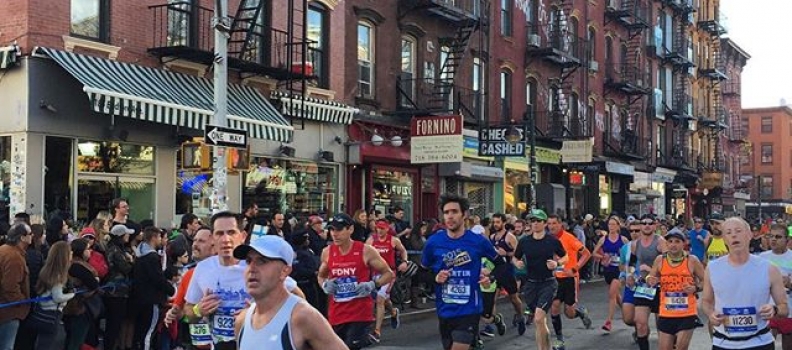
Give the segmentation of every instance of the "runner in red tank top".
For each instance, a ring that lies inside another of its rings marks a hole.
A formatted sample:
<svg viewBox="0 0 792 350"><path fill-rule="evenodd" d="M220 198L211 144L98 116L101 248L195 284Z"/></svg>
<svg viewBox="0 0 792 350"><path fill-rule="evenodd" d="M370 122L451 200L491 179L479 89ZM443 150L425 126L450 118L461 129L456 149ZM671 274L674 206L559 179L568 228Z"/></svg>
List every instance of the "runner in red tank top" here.
<svg viewBox="0 0 792 350"><path fill-rule="evenodd" d="M391 228L386 220L378 220L376 224L376 234L369 237L365 243L376 249L392 270L396 270L396 256L397 250L401 260L398 271L404 272L407 268L407 254L406 250L399 239L389 234ZM390 301L390 292L394 282L381 286L377 293L376 304L376 314L375 327L374 331L371 335L372 341L379 343L381 327L384 317L385 309L388 304L391 309L391 326L395 329L400 326L399 309L392 305Z"/></svg>
<svg viewBox="0 0 792 350"><path fill-rule="evenodd" d="M318 275L318 281L329 298L328 318L335 332L347 345L352 350L360 349L369 344L369 327L373 319L373 302L370 294L383 285L390 283L393 279L393 273L385 261L375 249L360 242L351 240L354 222L348 215L342 213L336 215L329 220L328 225L334 243L323 250ZM371 280L372 272L381 277Z"/></svg>

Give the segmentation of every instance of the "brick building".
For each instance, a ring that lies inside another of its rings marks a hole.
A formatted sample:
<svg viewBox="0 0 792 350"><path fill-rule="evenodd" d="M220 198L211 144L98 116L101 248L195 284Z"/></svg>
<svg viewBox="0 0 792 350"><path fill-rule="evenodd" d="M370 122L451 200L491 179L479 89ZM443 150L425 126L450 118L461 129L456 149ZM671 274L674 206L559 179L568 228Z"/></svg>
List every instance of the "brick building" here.
<svg viewBox="0 0 792 350"><path fill-rule="evenodd" d="M748 217L758 217L758 203L762 202L762 212L764 216L777 216L785 214L785 206L792 204L792 155L788 150L792 148L792 109L787 106L743 109L742 116L751 152L745 163L739 168L743 171L742 176L751 191L751 199L746 208Z"/></svg>

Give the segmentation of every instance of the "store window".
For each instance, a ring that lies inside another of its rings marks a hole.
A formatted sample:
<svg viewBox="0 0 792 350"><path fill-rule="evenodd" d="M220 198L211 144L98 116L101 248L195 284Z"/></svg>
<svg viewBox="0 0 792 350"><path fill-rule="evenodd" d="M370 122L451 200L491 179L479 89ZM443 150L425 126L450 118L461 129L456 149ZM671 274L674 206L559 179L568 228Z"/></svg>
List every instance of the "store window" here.
<svg viewBox="0 0 792 350"><path fill-rule="evenodd" d="M519 215L527 210L527 204L530 198L530 173L524 171L507 169L505 173L504 192L505 212L510 214Z"/></svg>
<svg viewBox="0 0 792 350"><path fill-rule="evenodd" d="M320 165L316 163L265 157L253 157L251 168L243 177L242 203L244 207L252 203L256 203L262 213L271 213L276 211L293 214L299 218L304 218L312 214L331 215L338 209L338 183L336 167Z"/></svg>
<svg viewBox="0 0 792 350"><path fill-rule="evenodd" d="M45 140L45 168L44 181L46 185L44 189L44 209L46 213L46 218L58 216L72 217L73 168L72 156L73 148L73 139L59 137L47 136Z"/></svg>
<svg viewBox="0 0 792 350"><path fill-rule="evenodd" d="M155 183L155 150L154 146L148 146L114 142L100 141L79 140L77 144L77 205L76 216L79 221L87 223L94 219L99 211L111 209L109 203L115 198L125 198L130 206L129 218L137 222L148 219L154 219L155 205L154 195Z"/></svg>
<svg viewBox="0 0 792 350"><path fill-rule="evenodd" d="M381 211L383 213L391 213L392 210L397 207L404 209L405 213L404 217L408 219L413 217L413 182L414 176L412 173L377 169L372 173L372 203L373 209Z"/></svg>
<svg viewBox="0 0 792 350"><path fill-rule="evenodd" d="M5 225L9 224L9 221L12 214L10 212L10 196L11 172L12 168L11 163L11 148L12 136L1 136L0 139L0 215L0 224Z"/></svg>

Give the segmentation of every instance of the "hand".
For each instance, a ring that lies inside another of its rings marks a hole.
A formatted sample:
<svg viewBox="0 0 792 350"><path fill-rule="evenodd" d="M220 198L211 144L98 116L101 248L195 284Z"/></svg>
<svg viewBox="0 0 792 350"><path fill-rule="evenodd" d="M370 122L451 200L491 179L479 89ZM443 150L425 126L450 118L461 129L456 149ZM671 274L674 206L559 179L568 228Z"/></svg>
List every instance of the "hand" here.
<svg viewBox="0 0 792 350"><path fill-rule="evenodd" d="M442 270L436 275L435 280L438 284L445 284L448 279L450 275L450 271L448 270Z"/></svg>
<svg viewBox="0 0 792 350"><path fill-rule="evenodd" d="M322 283L322 288L325 294L330 295L334 295L336 290L336 280L334 279L327 279Z"/></svg>
<svg viewBox="0 0 792 350"><path fill-rule="evenodd" d="M788 287L790 284L790 276L786 275L787 276L782 276L783 285L786 287Z"/></svg>
<svg viewBox="0 0 792 350"><path fill-rule="evenodd" d="M369 281L365 282L357 283L355 291L357 296L360 297L370 296L375 289L376 291L376 285L374 281Z"/></svg>
<svg viewBox="0 0 792 350"><path fill-rule="evenodd" d="M770 304L765 304L760 307L759 312L759 316L763 318L761 319L767 320L773 318L776 314L774 305Z"/></svg>
<svg viewBox="0 0 792 350"><path fill-rule="evenodd" d="M697 288L695 285L691 284L688 284L683 286L683 291L689 294L694 294L697 292Z"/></svg>
<svg viewBox="0 0 792 350"><path fill-rule="evenodd" d="M487 288L489 288L491 283L491 280L489 276L484 274L484 270L483 269L480 275L479 283L482 287Z"/></svg>
<svg viewBox="0 0 792 350"><path fill-rule="evenodd" d="M719 326L725 323L726 319L726 316L717 314L718 313L714 312L713 313L709 315L709 320L710 324L714 327Z"/></svg>
<svg viewBox="0 0 792 350"><path fill-rule="evenodd" d="M703 236L699 235L698 237L697 235L697 240L704 242L703 241L705 240Z"/></svg>
<svg viewBox="0 0 792 350"><path fill-rule="evenodd" d="M169 327L173 321L177 320L177 319L181 318L182 309L180 308L173 307L168 310L164 319L164 326Z"/></svg>
<svg viewBox="0 0 792 350"><path fill-rule="evenodd" d="M207 316L215 313L220 304L220 300L219 296L209 291L202 298L198 305L202 316Z"/></svg>
<svg viewBox="0 0 792 350"><path fill-rule="evenodd" d="M650 275L646 277L646 281L648 285L652 287L656 286L659 281L659 280L656 276Z"/></svg>
<svg viewBox="0 0 792 350"><path fill-rule="evenodd" d="M605 266L610 265L611 257L610 255L606 254L601 259L601 265Z"/></svg>
<svg viewBox="0 0 792 350"><path fill-rule="evenodd" d="M626 284L629 288L633 288L635 285L635 280L633 275L628 275L625 280Z"/></svg>
<svg viewBox="0 0 792 350"><path fill-rule="evenodd" d="M513 261L514 266L519 269L524 269L525 267L525 263L521 260L515 260L517 261Z"/></svg>
<svg viewBox="0 0 792 350"><path fill-rule="evenodd" d="M549 270L555 270L558 266L558 262L554 260L550 259L549 258L546 262L546 266L548 269Z"/></svg>
<svg viewBox="0 0 792 350"><path fill-rule="evenodd" d="M402 262L398 267L398 271L403 273L404 272L407 270L407 264L406 262Z"/></svg>

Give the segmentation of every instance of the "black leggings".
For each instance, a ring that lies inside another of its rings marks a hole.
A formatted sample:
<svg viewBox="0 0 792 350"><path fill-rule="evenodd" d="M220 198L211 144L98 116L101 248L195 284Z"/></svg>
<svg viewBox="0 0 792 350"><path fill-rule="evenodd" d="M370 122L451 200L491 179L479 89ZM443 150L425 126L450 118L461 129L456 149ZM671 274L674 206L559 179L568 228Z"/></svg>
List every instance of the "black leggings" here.
<svg viewBox="0 0 792 350"><path fill-rule="evenodd" d="M156 329L159 319L159 305L138 305L138 312L135 323L134 338L135 349L148 350L158 348L155 345L154 341L156 334Z"/></svg>

